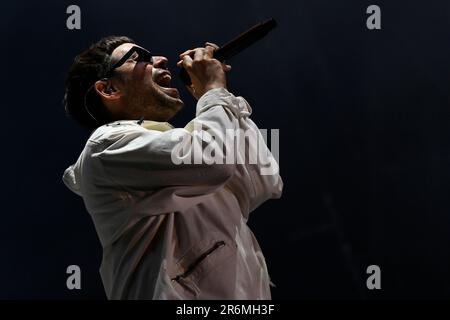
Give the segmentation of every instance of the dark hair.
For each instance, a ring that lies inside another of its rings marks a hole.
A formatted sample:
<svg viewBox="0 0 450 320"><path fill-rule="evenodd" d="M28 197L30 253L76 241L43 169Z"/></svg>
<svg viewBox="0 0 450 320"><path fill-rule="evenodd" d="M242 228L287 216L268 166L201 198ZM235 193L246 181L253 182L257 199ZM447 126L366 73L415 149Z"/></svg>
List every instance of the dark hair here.
<svg viewBox="0 0 450 320"><path fill-rule="evenodd" d="M94 92L96 91L92 88L96 81L100 79L110 67L110 57L115 48L124 43L136 43L131 39L124 36L108 36L91 45L87 50L76 56L72 65L70 68L66 78L65 87L64 105L66 113L69 117L73 118L77 123L86 128L92 130L112 120L108 111L103 104L99 95ZM96 118L94 119L89 113L90 112ZM84 104L88 105L89 112Z"/></svg>

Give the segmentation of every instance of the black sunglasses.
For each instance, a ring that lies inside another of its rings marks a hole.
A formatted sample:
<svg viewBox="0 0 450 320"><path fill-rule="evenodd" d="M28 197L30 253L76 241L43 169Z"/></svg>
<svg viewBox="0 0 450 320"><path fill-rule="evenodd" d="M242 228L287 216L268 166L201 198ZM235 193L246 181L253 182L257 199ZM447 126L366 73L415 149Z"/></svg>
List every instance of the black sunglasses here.
<svg viewBox="0 0 450 320"><path fill-rule="evenodd" d="M125 53L123 57L109 68L110 69L106 72L102 78L107 78L111 77L114 70L118 68L124 64L132 55L136 53L138 55L137 56L134 60L137 62L146 62L150 64L153 64L153 58L152 54L148 51L140 47L134 46L130 48L130 50L126 53Z"/></svg>

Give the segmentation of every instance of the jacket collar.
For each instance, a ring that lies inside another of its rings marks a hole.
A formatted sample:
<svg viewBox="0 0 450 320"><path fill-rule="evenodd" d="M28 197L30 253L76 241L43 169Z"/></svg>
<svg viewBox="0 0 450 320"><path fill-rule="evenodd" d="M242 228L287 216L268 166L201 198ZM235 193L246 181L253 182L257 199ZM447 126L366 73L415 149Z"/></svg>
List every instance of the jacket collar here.
<svg viewBox="0 0 450 320"><path fill-rule="evenodd" d="M163 131L161 132L165 131L170 130L174 128L170 123L166 122L161 122L149 120L118 120L107 124L105 125L110 126L131 125L138 125L150 130Z"/></svg>

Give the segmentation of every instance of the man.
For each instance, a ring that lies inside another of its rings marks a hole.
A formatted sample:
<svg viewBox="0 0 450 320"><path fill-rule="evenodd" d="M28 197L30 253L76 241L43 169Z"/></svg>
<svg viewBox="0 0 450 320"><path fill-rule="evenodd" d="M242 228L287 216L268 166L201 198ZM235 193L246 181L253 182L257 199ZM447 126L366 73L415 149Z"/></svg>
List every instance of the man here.
<svg viewBox="0 0 450 320"><path fill-rule="evenodd" d="M198 99L195 118L184 128L174 128L167 122L184 106L178 91L170 86L171 74L167 68L167 58L153 55L126 37L108 37L99 41L77 57L67 76L65 102L66 111L82 125L93 131L76 163L65 170L63 181L74 192L83 197L85 205L93 220L103 248L103 258L100 270L107 297L111 299L270 299L270 282L264 257L253 234L246 224L249 213L266 200L281 197L282 181L278 174L278 165L263 142L259 155L263 154L275 170L269 174L261 174L261 163L219 161L233 153L229 145L210 154L194 147L209 145L213 136L216 141L225 141L227 130L244 130L262 138L259 130L250 119L251 108L242 97L236 97L226 89L226 73L232 68L213 58L213 53L217 46L208 42L204 47L183 52L177 65L186 69L192 79L191 93ZM238 147L234 159L241 160L256 150L253 142L243 149ZM203 162L186 161L188 155L200 156ZM179 157L180 150L188 152Z"/></svg>

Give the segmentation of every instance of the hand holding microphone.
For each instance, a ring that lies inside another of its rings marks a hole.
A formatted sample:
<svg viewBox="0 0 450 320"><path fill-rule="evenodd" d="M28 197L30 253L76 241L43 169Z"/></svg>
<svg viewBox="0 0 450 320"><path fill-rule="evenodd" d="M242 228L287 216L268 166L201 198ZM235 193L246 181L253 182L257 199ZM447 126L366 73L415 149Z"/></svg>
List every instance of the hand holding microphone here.
<svg viewBox="0 0 450 320"><path fill-rule="evenodd" d="M177 67L182 67L187 73L192 83L186 85L188 89L195 98L199 99L203 94L212 89L217 88L226 88L226 77L225 72L231 71L231 66L222 63L214 58L214 51L220 48L215 44L207 42L204 48L199 48L188 50L179 55L181 60L177 63Z"/></svg>
<svg viewBox="0 0 450 320"><path fill-rule="evenodd" d="M226 81L225 72L229 71L232 67L220 63L239 53L251 45L264 37L273 29L277 26L276 21L272 18L254 26L238 36L220 48L217 45L207 42L205 48L199 48L186 51L180 55L181 60L176 65L183 68L180 72L180 76L182 80L186 85L191 93L198 98L211 88L220 87L226 87Z"/></svg>

